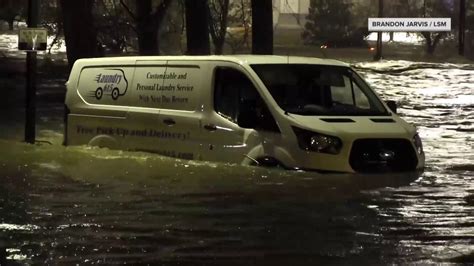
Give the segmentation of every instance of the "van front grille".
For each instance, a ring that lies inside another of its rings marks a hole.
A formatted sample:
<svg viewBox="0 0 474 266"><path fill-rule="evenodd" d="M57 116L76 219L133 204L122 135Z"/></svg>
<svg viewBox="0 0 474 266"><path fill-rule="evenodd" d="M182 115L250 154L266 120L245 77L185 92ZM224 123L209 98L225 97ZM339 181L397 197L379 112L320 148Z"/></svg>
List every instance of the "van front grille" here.
<svg viewBox="0 0 474 266"><path fill-rule="evenodd" d="M418 163L416 152L408 139L358 139L353 143L349 160L351 166L356 172L367 173L396 172L403 172L414 171Z"/></svg>

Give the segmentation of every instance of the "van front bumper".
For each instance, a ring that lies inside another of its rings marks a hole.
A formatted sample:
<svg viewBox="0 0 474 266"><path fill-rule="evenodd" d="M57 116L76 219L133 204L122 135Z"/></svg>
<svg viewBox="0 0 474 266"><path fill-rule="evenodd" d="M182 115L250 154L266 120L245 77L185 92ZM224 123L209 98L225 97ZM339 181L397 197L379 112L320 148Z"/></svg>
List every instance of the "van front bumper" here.
<svg viewBox="0 0 474 266"><path fill-rule="evenodd" d="M341 153L336 155L312 152L299 150L294 157L297 164L289 168L297 170L308 170L328 173L359 173L363 174L374 173L397 173L423 171L425 160L425 156L422 151L420 155L416 150L412 142L406 139L357 139L352 142L350 146L342 150Z"/></svg>

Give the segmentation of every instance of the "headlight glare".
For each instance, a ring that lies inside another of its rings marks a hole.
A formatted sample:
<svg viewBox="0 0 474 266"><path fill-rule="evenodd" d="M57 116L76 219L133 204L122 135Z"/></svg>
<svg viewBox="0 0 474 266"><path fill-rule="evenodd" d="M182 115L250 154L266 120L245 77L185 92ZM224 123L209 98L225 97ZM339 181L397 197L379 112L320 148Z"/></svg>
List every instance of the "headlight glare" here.
<svg viewBox="0 0 474 266"><path fill-rule="evenodd" d="M316 152L323 153L334 154L338 154L342 147L342 141L337 137L331 136L302 129L296 127L292 127L297 137L299 146L303 150Z"/></svg>
<svg viewBox="0 0 474 266"><path fill-rule="evenodd" d="M337 138L329 136L317 134L317 135L312 136L310 139L310 147L315 151L319 152L330 151L329 153L337 153L335 149L337 149L340 145L340 143Z"/></svg>

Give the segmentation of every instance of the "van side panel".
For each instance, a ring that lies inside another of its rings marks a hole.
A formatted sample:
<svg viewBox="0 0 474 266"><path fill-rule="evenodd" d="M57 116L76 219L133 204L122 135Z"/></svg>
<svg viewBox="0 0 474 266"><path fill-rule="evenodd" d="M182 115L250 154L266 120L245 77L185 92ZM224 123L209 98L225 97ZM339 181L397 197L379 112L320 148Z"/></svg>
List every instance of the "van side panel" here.
<svg viewBox="0 0 474 266"><path fill-rule="evenodd" d="M164 80L163 76L166 71L166 61L162 60L152 60L150 61L134 61L135 67L134 78L131 84L130 97L131 95L128 111L126 115L126 123L123 134L125 139L124 144L124 149L131 150L140 151L157 152L161 139L154 137L153 133L159 125L160 117L160 110L161 98L157 93L158 89L163 85Z"/></svg>
<svg viewBox="0 0 474 266"><path fill-rule="evenodd" d="M201 93L209 93L209 88L203 87L203 81L207 79L208 72L206 68L206 63L181 60L169 60L167 66L163 88L157 92L160 96L162 100L160 107L160 119L157 126L159 130L158 134L162 133L167 135L162 136L159 147L159 153L165 155L185 159L201 159L200 153L202 144L201 132L200 128L202 116L201 105L205 104L201 99Z"/></svg>
<svg viewBox="0 0 474 266"><path fill-rule="evenodd" d="M123 139L120 130L126 125L125 117L111 116L98 116L75 114L69 114L67 127L68 139L68 145L87 145L111 148L116 149L123 148Z"/></svg>
<svg viewBox="0 0 474 266"><path fill-rule="evenodd" d="M77 86L77 91L79 95L85 103L118 106L126 106L130 103L129 98L131 81L133 76L134 70L133 66L117 66L112 65L108 66L90 66L85 67L81 70L79 80Z"/></svg>
<svg viewBox="0 0 474 266"><path fill-rule="evenodd" d="M72 79L68 82L68 91L66 97L66 104L70 111L67 121L67 139L69 145L82 145L86 144L103 147L116 148L123 148L123 137L121 137L121 131L126 125L126 116L132 96L130 92L130 85L133 78L134 70L133 64L129 64L125 61L107 65L85 64L82 59L74 66L71 72ZM77 80L73 79L77 76Z"/></svg>
<svg viewBox="0 0 474 266"><path fill-rule="evenodd" d="M134 78L131 85L132 97L130 100L130 107L137 107L156 108L154 109L162 108L162 103L163 101L161 92L164 84L166 72L166 61L155 60L151 61L137 61L135 67Z"/></svg>
<svg viewBox="0 0 474 266"><path fill-rule="evenodd" d="M196 62L190 63L175 61L162 62L158 61L137 61L132 89L136 94L131 105L135 106L155 108L175 110L192 111L196 110L198 105L197 94L198 94L197 87L200 83L202 79L203 72L200 67Z"/></svg>

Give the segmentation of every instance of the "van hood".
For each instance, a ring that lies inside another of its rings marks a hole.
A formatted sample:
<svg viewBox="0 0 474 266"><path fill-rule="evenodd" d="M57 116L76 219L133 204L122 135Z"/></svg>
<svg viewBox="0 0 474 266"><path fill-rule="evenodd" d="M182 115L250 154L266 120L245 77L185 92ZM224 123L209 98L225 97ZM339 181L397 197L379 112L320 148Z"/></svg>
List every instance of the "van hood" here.
<svg viewBox="0 0 474 266"><path fill-rule="evenodd" d="M402 119L395 115L389 116L306 116L290 114L289 116L293 118L295 126L309 130L330 135L341 136L354 136L354 138L372 138L376 137L385 138L411 138L416 132L415 127L402 120Z"/></svg>

